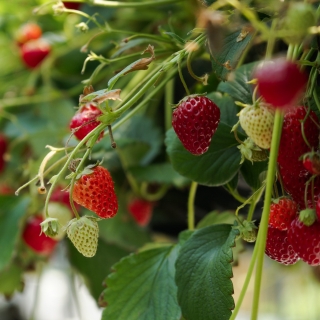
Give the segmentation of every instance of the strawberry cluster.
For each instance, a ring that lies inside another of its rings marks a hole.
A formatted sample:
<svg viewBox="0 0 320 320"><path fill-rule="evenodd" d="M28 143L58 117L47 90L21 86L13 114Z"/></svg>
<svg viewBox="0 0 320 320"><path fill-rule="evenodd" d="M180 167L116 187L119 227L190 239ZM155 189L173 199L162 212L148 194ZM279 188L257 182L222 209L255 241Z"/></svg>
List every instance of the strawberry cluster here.
<svg viewBox="0 0 320 320"><path fill-rule="evenodd" d="M281 199L276 203L272 204L270 210L269 224L266 248L266 254L271 258L283 264L294 264L299 258L308 264L314 266L320 265L320 180L318 168L319 164L319 157L318 153L319 141L319 121L316 115L312 110L307 110L303 105L289 110L285 113L279 149L278 160L279 177L285 191L291 198Z"/></svg>
<svg viewBox="0 0 320 320"><path fill-rule="evenodd" d="M22 61L28 68L33 69L39 66L51 51L51 47L49 43L42 37L42 30L38 24L30 22L21 26L16 35L16 41L20 49L20 56Z"/></svg>

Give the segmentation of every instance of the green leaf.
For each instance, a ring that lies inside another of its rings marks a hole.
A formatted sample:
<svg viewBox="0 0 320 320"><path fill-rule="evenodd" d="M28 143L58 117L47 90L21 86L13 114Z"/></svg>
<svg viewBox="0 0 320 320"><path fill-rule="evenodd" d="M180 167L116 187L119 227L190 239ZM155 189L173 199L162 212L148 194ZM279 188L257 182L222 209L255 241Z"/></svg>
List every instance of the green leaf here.
<svg viewBox="0 0 320 320"><path fill-rule="evenodd" d="M177 300L177 288L174 279L175 273L175 269L174 265L176 261L180 247L177 245L171 245L134 254L124 258L112 268L116 271L111 273L106 280L107 288L105 291L105 299L108 305L103 313L102 320L117 320L121 319L140 320L178 320L181 316L181 312Z"/></svg>
<svg viewBox="0 0 320 320"><path fill-rule="evenodd" d="M162 143L162 137L160 129L158 128L152 120L144 116L138 115L131 118L127 121L118 129L114 133L114 138L116 142L119 149L121 149L121 152L126 151L127 153L126 161L130 161L130 165L136 164L145 165L149 163L160 151ZM137 159L136 161L132 161L132 159Z"/></svg>
<svg viewBox="0 0 320 320"><path fill-rule="evenodd" d="M235 240L236 232L231 227L231 225L215 225L197 230L182 247L176 263L176 281L178 288L178 300L181 307L183 316L189 320L209 319L212 320L225 320L229 319L231 315L231 311L234 307L233 292L233 286L231 281L232 273L231 263L233 258L232 255L232 248L235 244Z"/></svg>
<svg viewBox="0 0 320 320"><path fill-rule="evenodd" d="M237 142L231 132L231 127L225 124L220 122L219 126L213 137L209 148L207 152L200 156L193 155L184 148L179 139L172 128L167 131L165 142L167 147L167 151L174 169L182 175L201 184L211 186L217 186L225 184L233 178L237 173L240 167L240 153L237 147Z"/></svg>
<svg viewBox="0 0 320 320"><path fill-rule="evenodd" d="M137 181L144 182L172 184L179 186L186 185L191 181L182 176L173 169L171 163L161 163L157 164L152 164L148 166L140 167L133 167L128 170L134 176Z"/></svg>
<svg viewBox="0 0 320 320"><path fill-rule="evenodd" d="M27 208L30 202L30 199L21 197L17 198L16 196L0 196L0 258L0 270L6 267L15 253L15 247L16 243L20 237L21 231L21 218L26 214Z"/></svg>
<svg viewBox="0 0 320 320"><path fill-rule="evenodd" d="M209 213L202 219L201 219L197 225L197 229L203 228L211 225L218 224L226 223L227 224L231 224L234 222L235 218L235 216L233 212L229 211L220 212L218 211L213 211Z"/></svg>
<svg viewBox="0 0 320 320"><path fill-rule="evenodd" d="M253 36L253 32L248 29L240 29L228 35L224 38L224 43L220 51L216 53L211 52L211 58L213 70L219 78L223 80L227 80L228 74L237 67L238 62L249 44ZM245 32L250 31L241 41L241 34L245 34ZM225 65L226 63L228 66L227 68Z"/></svg>
<svg viewBox="0 0 320 320"><path fill-rule="evenodd" d="M227 82L220 82L219 86L218 86L217 90L229 94L235 101L239 101L246 104L252 104L252 96L254 85L246 83L252 79L252 71L256 64L257 63L251 63L242 66L235 71L231 80Z"/></svg>
<svg viewBox="0 0 320 320"><path fill-rule="evenodd" d="M98 300L99 297L104 288L102 285L106 275L110 272L112 265L128 254L129 250L125 250L114 244L109 244L101 239L99 239L98 248L95 256L89 259L80 254L70 241L68 239L67 241L69 252L69 259L72 266L79 272L80 272L85 279L86 284L95 300Z"/></svg>
<svg viewBox="0 0 320 320"><path fill-rule="evenodd" d="M126 210L125 206L119 206L119 209L115 217L111 219L106 219L99 222L100 236L105 240L110 243L114 243L130 251L135 250L142 246L146 243L151 241L150 235L147 230L147 229L139 227ZM121 201L121 202L119 198L119 202L124 204L125 200Z"/></svg>
<svg viewBox="0 0 320 320"><path fill-rule="evenodd" d="M264 175L260 176L260 174L267 171L268 165L268 161L258 162L254 162L253 164L249 161L244 161L243 165L241 167L241 173L243 177L249 186L254 190L256 190L260 188L265 177Z"/></svg>
<svg viewBox="0 0 320 320"><path fill-rule="evenodd" d="M221 114L220 119L220 121L232 127L233 126L239 121L239 119L237 115L240 110L240 108L239 107L235 105L234 101L231 97L227 96L222 96L220 92L213 92L207 95L207 97L213 101L220 109Z"/></svg>
<svg viewBox="0 0 320 320"><path fill-rule="evenodd" d="M0 272L0 293L1 293L7 296L11 296L16 291L22 292L24 286L23 279L23 269L20 267L16 265L8 265L7 267Z"/></svg>

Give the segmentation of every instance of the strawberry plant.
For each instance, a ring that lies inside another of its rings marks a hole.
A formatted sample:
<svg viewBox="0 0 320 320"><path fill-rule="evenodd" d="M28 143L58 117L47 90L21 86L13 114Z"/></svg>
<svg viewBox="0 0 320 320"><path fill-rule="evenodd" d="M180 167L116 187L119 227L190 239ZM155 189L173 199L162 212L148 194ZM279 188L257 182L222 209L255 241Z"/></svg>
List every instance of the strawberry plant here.
<svg viewBox="0 0 320 320"><path fill-rule="evenodd" d="M21 285L25 273L47 263L64 249L63 258L74 274L80 274L94 299L101 308L101 320L126 319L171 320L236 319L244 309L253 320L263 317L267 309L264 277L270 269L285 272L299 278L320 265L320 228L319 123L320 107L318 78L320 57L319 38L320 1L261 1L209 0L184 2L180 0L130 1L81 0L63 1L33 0L23 6L13 3L3 5L4 14L1 18L0 37L2 46L0 100L0 187L0 244L4 244L0 256L0 290L7 298L24 289ZM291 318L288 310L276 316ZM301 311L300 319L309 318L305 311ZM28 23L32 11L34 23ZM245 270L241 277L237 278L240 269Z"/></svg>

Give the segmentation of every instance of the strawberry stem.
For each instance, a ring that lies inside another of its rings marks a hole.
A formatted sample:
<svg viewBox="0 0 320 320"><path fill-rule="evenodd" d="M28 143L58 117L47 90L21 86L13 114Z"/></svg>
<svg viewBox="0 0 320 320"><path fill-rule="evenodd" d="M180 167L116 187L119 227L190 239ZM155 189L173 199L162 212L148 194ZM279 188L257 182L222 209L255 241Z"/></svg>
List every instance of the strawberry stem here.
<svg viewBox="0 0 320 320"><path fill-rule="evenodd" d="M180 79L186 92L186 95L189 96L190 94L189 88L188 87L185 81L181 68L181 61L179 58L178 63L178 71Z"/></svg>
<svg viewBox="0 0 320 320"><path fill-rule="evenodd" d="M194 230L195 228L195 213L194 206L195 196L198 184L198 183L193 181L190 186L190 188L188 200L188 230Z"/></svg>
<svg viewBox="0 0 320 320"><path fill-rule="evenodd" d="M267 234L270 208L271 201L272 195L273 184L275 177L277 161L278 151L280 142L282 126L283 122L283 114L280 109L276 109L274 123L271 146L268 167L266 185L264 205L259 229L258 238L259 241L257 245L258 249L256 271L254 288L253 301L253 305L252 309L251 320L256 320L258 315L259 302L261 285L263 266Z"/></svg>

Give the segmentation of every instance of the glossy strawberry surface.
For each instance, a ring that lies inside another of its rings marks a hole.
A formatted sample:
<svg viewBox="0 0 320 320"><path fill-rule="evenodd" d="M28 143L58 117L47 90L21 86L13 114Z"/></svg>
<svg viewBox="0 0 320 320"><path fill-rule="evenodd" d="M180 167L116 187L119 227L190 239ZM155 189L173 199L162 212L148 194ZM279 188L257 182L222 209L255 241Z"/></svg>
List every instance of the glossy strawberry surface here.
<svg viewBox="0 0 320 320"><path fill-rule="evenodd" d="M87 134L97 127L100 123L99 121L96 121L96 118L102 114L102 113L98 108L93 105L88 104L80 108L78 112L75 114L71 120L70 125L70 129L74 131L74 133L75 137L79 140L81 140L86 137ZM102 138L104 133L102 132L99 137L100 140Z"/></svg>
<svg viewBox="0 0 320 320"><path fill-rule="evenodd" d="M315 266L320 265L320 222L316 221L310 226L305 225L297 218L293 220L289 229L288 230L288 240L291 245L293 249L303 261L310 265Z"/></svg>
<svg viewBox="0 0 320 320"><path fill-rule="evenodd" d="M220 110L216 104L206 97L202 96L191 96L180 102L180 103L173 113L172 125L177 135L185 148L194 155L201 155L208 150L212 137L217 129L220 119Z"/></svg>
<svg viewBox="0 0 320 320"><path fill-rule="evenodd" d="M305 121L302 123L307 114L306 107L300 106L291 110L285 114L284 119L279 149L278 159L279 171L285 191L290 194L293 200L297 202L301 209L305 208L306 206L304 199L305 190L307 181L311 178L311 173L305 168L301 159L302 155L311 151L312 148L317 148L319 141L319 122L316 115L313 111L310 111ZM320 180L318 176L314 181L314 186L309 185L307 195L307 200L312 200L312 191L316 197L320 192ZM302 129L303 127L304 135L308 142L308 145L303 137Z"/></svg>
<svg viewBox="0 0 320 320"><path fill-rule="evenodd" d="M276 228L269 226L268 230L265 253L273 260L285 265L291 265L296 263L300 259L290 243L289 244L288 238L287 231L280 230Z"/></svg>
<svg viewBox="0 0 320 320"><path fill-rule="evenodd" d="M88 209L96 213L99 217L104 218L111 218L117 213L118 209L118 203L114 188L114 184L111 176L108 170L101 166L97 166L92 169L92 173L88 174L84 174L75 183L72 195L74 201Z"/></svg>
<svg viewBox="0 0 320 320"><path fill-rule="evenodd" d="M278 202L273 202L270 207L269 221L269 225L274 228L276 228L280 230L286 230L289 228L292 221L298 214L298 205L292 200L288 198L282 198L277 201Z"/></svg>
<svg viewBox="0 0 320 320"><path fill-rule="evenodd" d="M267 103L269 103L275 107L282 108L291 107L296 105L303 94L307 84L308 78L304 71L301 71L299 65L284 58L279 58L271 61L264 62L254 71L254 76L258 81L258 91Z"/></svg>

